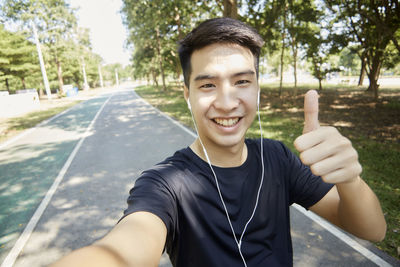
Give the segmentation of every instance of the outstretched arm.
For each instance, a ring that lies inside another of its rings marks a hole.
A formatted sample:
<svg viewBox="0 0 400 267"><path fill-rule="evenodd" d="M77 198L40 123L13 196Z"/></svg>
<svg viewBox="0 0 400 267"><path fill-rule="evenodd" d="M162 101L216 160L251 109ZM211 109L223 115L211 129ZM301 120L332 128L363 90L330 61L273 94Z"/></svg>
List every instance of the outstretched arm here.
<svg viewBox="0 0 400 267"><path fill-rule="evenodd" d="M103 266L158 266L165 243L167 230L165 225L161 219L155 215L147 212L137 212L129 215L120 222L103 238L90 246L79 249L66 256L52 265L52 267L87 266L94 266L98 267Z"/></svg>
<svg viewBox="0 0 400 267"><path fill-rule="evenodd" d="M358 156L350 141L339 133L335 127L320 127L318 120L318 94L314 91L308 91L305 97L304 111L305 115L305 123L303 134L295 140L295 147L300 153L300 158L302 162L310 167L312 172L316 175L321 176L324 181L335 185L321 200L309 209L347 231L361 238L373 241L380 241L384 238L386 231L386 223L378 199L366 183L361 179L360 174L362 169L358 160Z"/></svg>

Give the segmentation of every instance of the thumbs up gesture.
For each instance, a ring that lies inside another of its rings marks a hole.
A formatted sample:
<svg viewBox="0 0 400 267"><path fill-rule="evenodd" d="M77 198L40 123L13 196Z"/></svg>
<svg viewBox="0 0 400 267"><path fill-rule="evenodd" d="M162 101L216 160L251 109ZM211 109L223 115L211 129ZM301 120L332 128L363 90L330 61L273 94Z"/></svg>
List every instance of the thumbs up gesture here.
<svg viewBox="0 0 400 267"><path fill-rule="evenodd" d="M362 168L358 160L358 155L356 151L349 140L340 134L336 128L332 127L320 127L318 119L318 95L316 91L312 90L306 93L304 103L304 116L305 122L303 131L303 135L299 136L294 142L295 147L300 153L300 159L304 164L309 166L312 172L316 175L321 176L325 182L337 184L354 181L359 177Z"/></svg>

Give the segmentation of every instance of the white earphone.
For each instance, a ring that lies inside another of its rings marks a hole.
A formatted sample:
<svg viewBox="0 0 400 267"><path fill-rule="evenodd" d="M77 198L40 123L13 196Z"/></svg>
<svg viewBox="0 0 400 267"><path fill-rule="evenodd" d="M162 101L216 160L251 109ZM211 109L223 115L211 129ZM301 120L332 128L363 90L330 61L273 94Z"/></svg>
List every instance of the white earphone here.
<svg viewBox="0 0 400 267"><path fill-rule="evenodd" d="M187 105L189 110L191 110L191 106L189 98L185 101L187 101Z"/></svg>

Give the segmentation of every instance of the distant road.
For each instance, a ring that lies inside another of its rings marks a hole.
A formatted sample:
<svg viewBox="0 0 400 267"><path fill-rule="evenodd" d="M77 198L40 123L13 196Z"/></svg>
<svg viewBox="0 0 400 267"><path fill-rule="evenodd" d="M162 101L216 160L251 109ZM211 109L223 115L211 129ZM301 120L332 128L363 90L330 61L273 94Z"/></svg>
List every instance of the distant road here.
<svg viewBox="0 0 400 267"><path fill-rule="evenodd" d="M46 266L72 250L89 244L105 235L117 222L126 206L128 192L140 172L165 158L178 149L188 146L194 139L193 133L167 117L146 103L131 90L124 90L102 95L79 104L46 124L41 126L17 141L0 150L0 263L7 257L8 263L12 263L16 257L15 266ZM295 266L377 266L376 262L396 266L399 262L379 251L367 242L361 249L352 247L295 208L291 210ZM160 266L171 266L165 255L161 261ZM43 213L31 218L39 206ZM47 207L42 203L49 201ZM21 242L21 236L27 240ZM37 224L32 224L36 217Z"/></svg>

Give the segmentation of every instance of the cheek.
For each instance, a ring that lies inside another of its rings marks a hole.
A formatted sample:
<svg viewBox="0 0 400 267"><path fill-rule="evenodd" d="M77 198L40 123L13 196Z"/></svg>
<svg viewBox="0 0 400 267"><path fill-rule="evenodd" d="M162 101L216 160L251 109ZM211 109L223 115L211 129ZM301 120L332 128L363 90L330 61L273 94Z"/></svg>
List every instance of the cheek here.
<svg viewBox="0 0 400 267"><path fill-rule="evenodd" d="M251 112L253 112L257 111L257 95L251 94L245 94L240 98L243 105L245 105L246 109Z"/></svg>
<svg viewBox="0 0 400 267"><path fill-rule="evenodd" d="M197 98L196 105L196 112L199 113L206 113L212 104L215 98L214 96L210 95L208 96L202 96Z"/></svg>

